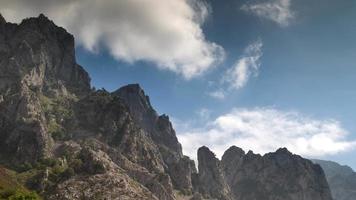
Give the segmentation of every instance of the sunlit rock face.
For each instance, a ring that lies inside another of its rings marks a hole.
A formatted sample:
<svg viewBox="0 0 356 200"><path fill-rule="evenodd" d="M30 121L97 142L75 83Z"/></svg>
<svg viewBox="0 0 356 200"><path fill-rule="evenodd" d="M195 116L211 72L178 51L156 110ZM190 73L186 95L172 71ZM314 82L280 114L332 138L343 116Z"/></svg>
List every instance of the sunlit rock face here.
<svg viewBox="0 0 356 200"><path fill-rule="evenodd" d="M25 19L20 25L8 23L1 17L0 22L0 92L1 96L0 107L0 115L1 121L0 128L1 136L0 147L5 154L1 156L10 158L15 155L17 160L13 161L32 161L44 157L50 156L51 152L52 140L48 133L47 121L48 121L42 108L43 104L42 100L44 96L52 97L67 96L71 93L78 96L85 94L90 91L90 79L86 71L76 63L74 49L74 38L62 28L58 27L51 21L43 15L41 15L37 18Z"/></svg>

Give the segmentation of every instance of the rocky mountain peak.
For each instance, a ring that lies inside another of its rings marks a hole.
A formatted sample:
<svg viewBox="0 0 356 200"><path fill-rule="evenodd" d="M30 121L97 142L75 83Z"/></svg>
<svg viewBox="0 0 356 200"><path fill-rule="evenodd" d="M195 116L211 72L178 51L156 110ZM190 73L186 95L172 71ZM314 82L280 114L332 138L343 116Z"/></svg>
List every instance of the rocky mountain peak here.
<svg viewBox="0 0 356 200"><path fill-rule="evenodd" d="M331 200L331 195L325 177L320 168L309 161L291 153L285 148L280 148L275 152L266 154L263 156L255 154L251 151L244 155L243 156L242 151L234 147L224 153L222 164L227 182L236 199L252 200L253 199L263 199L267 200L284 199L292 200L307 199ZM305 196L300 196L302 192ZM310 176L306 174L312 174Z"/></svg>
<svg viewBox="0 0 356 200"><path fill-rule="evenodd" d="M128 106L133 117L147 132L152 134L153 133L155 128L155 124L158 118L158 115L155 110L151 106L149 98L139 84L131 84L124 86L112 93L115 95L121 98L126 104Z"/></svg>
<svg viewBox="0 0 356 200"><path fill-rule="evenodd" d="M39 17L25 19L19 24L8 24L0 34L0 57L5 57L0 64L5 65L0 67L1 73L8 78L0 80L0 90L7 86L20 83L23 83L29 87L43 92L47 95L53 95L64 94L68 91L75 94L80 95L87 94L90 90L90 79L88 74L81 66L76 63L75 52L74 37L64 29L57 26L42 13Z"/></svg>
<svg viewBox="0 0 356 200"><path fill-rule="evenodd" d="M215 160L217 159L215 155L208 147L204 146L203 146L198 149L198 160L200 157L200 160L203 161L198 163L209 162L211 160Z"/></svg>
<svg viewBox="0 0 356 200"><path fill-rule="evenodd" d="M1 12L0 15L0 24L5 24L6 22L5 18L1 15Z"/></svg>
<svg viewBox="0 0 356 200"><path fill-rule="evenodd" d="M163 115L159 116L155 110L153 109L149 98L139 84L129 84L119 89L112 93L115 96L119 97L127 106L133 119L157 145L159 149L166 167L166 171L171 176L174 187L182 191L192 192L191 174L196 171L194 163L190 159L183 156L181 145L178 140L174 129L169 119L168 115Z"/></svg>
<svg viewBox="0 0 356 200"><path fill-rule="evenodd" d="M227 159L233 157L243 157L245 155L245 151L244 150L240 148L235 146L231 146L228 150L225 151L222 159L224 160L224 156Z"/></svg>
<svg viewBox="0 0 356 200"><path fill-rule="evenodd" d="M203 146L198 149L198 168L199 170L197 187L199 192L202 193L205 198L216 198L222 200L228 200L233 199L231 195L229 186L227 184L224 176L222 167L220 161L216 158L214 153L207 147Z"/></svg>
<svg viewBox="0 0 356 200"><path fill-rule="evenodd" d="M292 155L292 153L286 148L279 148L276 152L276 154L281 155Z"/></svg>
<svg viewBox="0 0 356 200"><path fill-rule="evenodd" d="M149 97L146 95L144 91L139 84L129 84L127 85L122 87L113 93L121 97L131 105L136 106L138 110L139 109L150 111L154 109L152 108Z"/></svg>
<svg viewBox="0 0 356 200"><path fill-rule="evenodd" d="M163 115L159 116L156 111L152 108L149 97L145 93L139 84L130 84L122 87L112 94L119 97L124 101L128 107L133 118L152 138L156 142L164 148L169 150L173 153L175 157L182 157L182 151L181 146L177 139L176 134L169 119L168 115Z"/></svg>

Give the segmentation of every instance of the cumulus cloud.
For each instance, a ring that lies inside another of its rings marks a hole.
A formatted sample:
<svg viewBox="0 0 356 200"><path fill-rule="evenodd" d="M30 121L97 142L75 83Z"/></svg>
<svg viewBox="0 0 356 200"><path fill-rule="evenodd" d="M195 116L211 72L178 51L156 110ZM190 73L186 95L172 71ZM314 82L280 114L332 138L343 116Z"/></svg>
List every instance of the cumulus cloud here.
<svg viewBox="0 0 356 200"><path fill-rule="evenodd" d="M241 7L241 9L252 13L257 16L270 20L271 20L279 25L284 27L290 25L291 21L295 18L295 14L294 13L291 9L291 0L264 0L266 1L250 4L246 4Z"/></svg>
<svg viewBox="0 0 356 200"><path fill-rule="evenodd" d="M223 80L225 82L229 83L231 88L235 89L239 89L245 86L251 76L253 75L257 76L260 65L260 59L262 55L262 48L263 44L261 40L257 40L251 44L245 49L244 54L234 65L234 66L227 70L226 74Z"/></svg>
<svg viewBox="0 0 356 200"><path fill-rule="evenodd" d="M182 144L184 153L192 158L196 159L196 152L199 147L204 145L210 148L220 157L227 148L233 145L243 148L245 151L250 150L262 154L273 151L281 147L286 147L294 153L309 157L318 157L327 155L331 155L350 150L355 147L356 141L348 141L347 138L349 132L343 128L339 122L335 120L319 120L308 117L296 112L292 112L282 111L271 108L239 109L235 108L230 112L220 116L213 120L207 122L205 126L199 128L189 127L183 127L177 124L177 131L179 140Z"/></svg>
<svg viewBox="0 0 356 200"><path fill-rule="evenodd" d="M146 61L155 63L159 68L173 71L183 76L188 79L199 75L215 66L224 56L224 52L223 48L216 44L207 40L204 35L201 26L209 13L209 8L206 3L200 0L105 0L99 1L95 0L2 0L0 3L0 11L8 21L19 22L25 17L36 16L40 13L44 13L52 19L58 24L64 27L74 34L78 42L87 49L94 52L99 50L104 47L116 58L131 63L138 61Z"/></svg>

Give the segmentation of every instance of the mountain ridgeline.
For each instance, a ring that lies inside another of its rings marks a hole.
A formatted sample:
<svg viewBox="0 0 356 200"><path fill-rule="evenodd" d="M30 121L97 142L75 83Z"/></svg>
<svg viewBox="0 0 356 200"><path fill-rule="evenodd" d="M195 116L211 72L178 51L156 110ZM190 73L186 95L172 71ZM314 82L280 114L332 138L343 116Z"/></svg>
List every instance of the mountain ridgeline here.
<svg viewBox="0 0 356 200"><path fill-rule="evenodd" d="M198 171L193 161L182 153L182 149L168 116L159 114L152 108L149 98L138 84L127 85L113 92L91 89L89 74L76 63L74 37L62 28L58 27L43 14L38 17L26 19L19 24L8 23L0 16L0 155L1 169L11 172L13 178L28 189L35 191L44 199L78 200L82 199L105 200L121 199L130 200L183 200L188 199L197 200L207 199L230 200L332 200L331 195L323 170L317 165L284 149L261 156L250 151L246 154L242 149L235 147L228 149L220 161L207 147L201 147L198 151ZM1 186L0 198L7 194Z"/></svg>

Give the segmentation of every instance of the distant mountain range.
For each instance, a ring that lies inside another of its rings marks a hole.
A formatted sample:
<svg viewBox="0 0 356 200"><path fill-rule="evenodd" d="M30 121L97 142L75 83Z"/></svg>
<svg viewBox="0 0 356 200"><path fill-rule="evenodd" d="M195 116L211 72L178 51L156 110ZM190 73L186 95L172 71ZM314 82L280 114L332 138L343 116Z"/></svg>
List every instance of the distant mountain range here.
<svg viewBox="0 0 356 200"><path fill-rule="evenodd" d="M320 165L323 169L326 175L327 180L329 184L332 194L334 200L355 200L356 198L356 174L351 168L347 166L343 166L335 162L330 161L316 160L311 160L315 163Z"/></svg>
<svg viewBox="0 0 356 200"><path fill-rule="evenodd" d="M0 16L0 161L2 165L0 169L0 199L8 199L91 200L156 200L212 199L225 200L332 200L331 193L322 168L308 160L293 154L283 148L263 156L250 152L246 153L241 149L234 146L228 149L220 161L207 147L201 147L198 151L198 171L193 161L182 153L182 149L168 116L159 114L152 108L149 98L138 84L131 84L112 92L91 88L89 75L75 60L74 38L65 29L58 27L44 15L34 18L25 19L21 24L8 23ZM340 174L330 175L329 168L324 167L333 188L337 188ZM345 186L344 191L350 191ZM355 175L350 172L350 177Z"/></svg>

